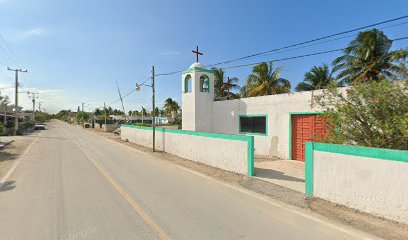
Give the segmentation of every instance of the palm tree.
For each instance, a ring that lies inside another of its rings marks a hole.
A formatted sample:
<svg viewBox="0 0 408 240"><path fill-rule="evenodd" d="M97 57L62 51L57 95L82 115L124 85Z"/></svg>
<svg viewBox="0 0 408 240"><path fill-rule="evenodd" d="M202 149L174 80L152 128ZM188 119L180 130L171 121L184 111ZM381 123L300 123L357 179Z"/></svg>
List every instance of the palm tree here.
<svg viewBox="0 0 408 240"><path fill-rule="evenodd" d="M233 90L240 90L241 88L238 84L239 80L237 77L233 77L233 78L228 77L226 82L223 82L223 86L225 90L224 92L225 96L229 99L236 99L240 97L239 94L237 94L230 91Z"/></svg>
<svg viewBox="0 0 408 240"><path fill-rule="evenodd" d="M332 62L334 66L333 71L340 71L337 77L341 83L351 84L357 82L375 80L373 81L386 80L392 80L398 77L407 77L408 75L406 65L404 62L408 55L408 49L390 51L392 44L392 40L388 39L386 35L381 31L374 29L364 32L360 32L356 38L343 51L344 55L337 58Z"/></svg>
<svg viewBox="0 0 408 240"><path fill-rule="evenodd" d="M332 74L332 73L329 69L328 65L324 64L321 66L314 66L310 71L305 74L304 78L305 79L301 82L295 87L296 91L308 91L327 88L333 81Z"/></svg>
<svg viewBox="0 0 408 240"><path fill-rule="evenodd" d="M240 96L244 98L247 97L248 97L248 90L246 85L245 84L242 88L241 86L240 92Z"/></svg>
<svg viewBox="0 0 408 240"><path fill-rule="evenodd" d="M173 112L177 112L180 108L177 102L178 101L176 101L171 98L169 98L165 100L165 103L163 107L164 108L164 112L168 115L169 115Z"/></svg>
<svg viewBox="0 0 408 240"><path fill-rule="evenodd" d="M273 68L273 62L263 62L255 66L254 66L252 71L253 73L248 76L245 88L245 92L248 97L269 95L285 93L290 93L291 85L289 81L280 77L280 71L282 67Z"/></svg>
<svg viewBox="0 0 408 240"><path fill-rule="evenodd" d="M214 67L212 70L214 73L214 95L216 98L220 98L227 97L228 95L228 90L239 90L241 89L239 85L238 86L239 79L235 77L231 78L229 78L228 77L229 81L224 82L225 75L225 71L220 68L220 69ZM239 98L239 95L230 92L230 97L233 98Z"/></svg>
<svg viewBox="0 0 408 240"><path fill-rule="evenodd" d="M156 117L160 115L160 111L158 107L155 107L155 111L153 112L153 109L150 113L152 117L153 115L154 114Z"/></svg>
<svg viewBox="0 0 408 240"><path fill-rule="evenodd" d="M221 69L215 68L216 67L212 68L212 70L214 73L214 97L224 97L226 96L225 92L224 79L225 72Z"/></svg>

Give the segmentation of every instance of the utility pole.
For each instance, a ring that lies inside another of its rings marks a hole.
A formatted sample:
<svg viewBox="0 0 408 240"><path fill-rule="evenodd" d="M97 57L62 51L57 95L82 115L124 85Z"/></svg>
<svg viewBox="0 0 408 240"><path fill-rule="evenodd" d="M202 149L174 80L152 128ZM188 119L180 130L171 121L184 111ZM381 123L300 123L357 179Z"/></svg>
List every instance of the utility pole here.
<svg viewBox="0 0 408 240"><path fill-rule="evenodd" d="M151 85L139 84L136 83L136 91L140 91L140 86L144 86L151 87L152 89L152 109L153 107L152 115L152 119L153 139L152 144L153 152L155 152L155 114L156 116L155 109L155 69L153 64L152 69L152 81ZM144 109L142 105L142 122L143 124Z"/></svg>
<svg viewBox="0 0 408 240"><path fill-rule="evenodd" d="M152 67L152 100L153 112L152 119L153 137L153 152L155 152L155 73L154 64ZM198 51L198 48L197 49Z"/></svg>
<svg viewBox="0 0 408 240"><path fill-rule="evenodd" d="M105 119L104 117L105 123L105 127L107 123L107 114L105 102L104 101L104 105Z"/></svg>
<svg viewBox="0 0 408 240"><path fill-rule="evenodd" d="M37 95L40 93L31 92L28 91L27 93L29 94L31 93L32 95L33 110L33 115L32 117L34 123L35 121L35 97L37 93Z"/></svg>
<svg viewBox="0 0 408 240"><path fill-rule="evenodd" d="M16 72L15 73L15 113L14 126L13 135L17 135L18 125L18 105L18 73L20 72L24 72L24 73L28 72L27 70L17 69L12 69L8 67L7 70Z"/></svg>
<svg viewBox="0 0 408 240"><path fill-rule="evenodd" d="M4 120L4 124L6 127L7 123L7 110L8 106L7 108L7 102L5 105Z"/></svg>
<svg viewBox="0 0 408 240"><path fill-rule="evenodd" d="M41 112L41 106L42 102L37 103L39 104L39 112Z"/></svg>
<svg viewBox="0 0 408 240"><path fill-rule="evenodd" d="M141 112L142 116L142 125L144 122L144 116L143 105L142 108Z"/></svg>
<svg viewBox="0 0 408 240"><path fill-rule="evenodd" d="M82 102L82 127L84 127L84 102Z"/></svg>
<svg viewBox="0 0 408 240"><path fill-rule="evenodd" d="M122 107L123 112L125 116L126 119L126 114L124 106L123 101L119 87L118 83L116 82L118 81L115 81L117 86L118 92L120 99Z"/></svg>

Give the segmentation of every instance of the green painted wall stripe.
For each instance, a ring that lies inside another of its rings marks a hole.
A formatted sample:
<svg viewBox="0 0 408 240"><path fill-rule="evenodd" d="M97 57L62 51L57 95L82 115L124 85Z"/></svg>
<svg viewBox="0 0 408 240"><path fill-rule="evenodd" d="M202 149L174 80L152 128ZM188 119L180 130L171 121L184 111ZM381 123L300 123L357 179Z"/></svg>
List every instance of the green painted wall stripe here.
<svg viewBox="0 0 408 240"><path fill-rule="evenodd" d="M166 132L176 134L192 135L197 136L213 138L217 138L224 139L242 141L248 141L251 137L252 136L235 135L225 134L215 133L199 132L183 130L172 129L164 128L160 128L156 127L156 131L159 132ZM121 127L138 128L136 129L148 130L152 131L153 129L150 127L139 126L131 125L125 124L127 125L121 125Z"/></svg>
<svg viewBox="0 0 408 240"><path fill-rule="evenodd" d="M313 197L314 171L314 165L313 152L316 151L327 152L347 155L351 156L355 156L371 158L383 160L402 162L408 163L408 151L376 148L363 147L357 146L343 145L311 142L307 142L305 150L306 150L305 169L306 194Z"/></svg>
<svg viewBox="0 0 408 240"><path fill-rule="evenodd" d="M188 73L192 71L197 71L204 72L213 73L213 72L212 70L208 70L203 68L195 67L191 68L188 68L190 69L183 71L183 74Z"/></svg>
<svg viewBox="0 0 408 240"><path fill-rule="evenodd" d="M358 146L342 145L334 144L318 143L314 143L314 150L319 151L327 152L336 153L355 156L372 158L384 160L396 161L401 162L408 162L408 151L377 148L362 147Z"/></svg>
<svg viewBox="0 0 408 240"><path fill-rule="evenodd" d="M217 133L197 132L191 131L171 129L163 128L157 128L156 126L156 131L159 132L166 132L174 134L179 134L196 136L221 139L241 141L247 142L248 148L248 176L253 176L255 175L254 166L254 136L238 135L223 134ZM139 126L124 124L125 125L121 125L121 127L141 129L142 130L147 130L151 131L154 130L150 127Z"/></svg>
<svg viewBox="0 0 408 240"><path fill-rule="evenodd" d="M254 159L254 138L255 137L251 136L249 141L248 142L248 176L255 176Z"/></svg>
<svg viewBox="0 0 408 240"><path fill-rule="evenodd" d="M313 196L313 189L314 179L313 175L314 165L313 156L314 144L316 143L311 142L307 142L305 148L305 191L308 196Z"/></svg>

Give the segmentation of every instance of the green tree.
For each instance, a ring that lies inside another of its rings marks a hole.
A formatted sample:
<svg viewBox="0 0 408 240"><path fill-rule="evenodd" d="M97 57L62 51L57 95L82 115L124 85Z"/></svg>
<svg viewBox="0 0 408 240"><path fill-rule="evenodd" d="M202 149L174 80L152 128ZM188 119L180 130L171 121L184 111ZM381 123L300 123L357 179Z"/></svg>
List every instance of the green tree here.
<svg viewBox="0 0 408 240"><path fill-rule="evenodd" d="M102 114L96 115L97 120L101 120L99 121L105 120L105 112L100 113Z"/></svg>
<svg viewBox="0 0 408 240"><path fill-rule="evenodd" d="M42 122L42 123L47 121L51 119L51 115L47 114L49 113L36 111L35 114L35 118L36 122Z"/></svg>
<svg viewBox="0 0 408 240"><path fill-rule="evenodd" d="M329 68L326 64L321 65L323 66L314 66L310 71L305 74L304 79L303 81L298 84L295 88L296 91L309 91L313 90L324 89L330 86L331 82L334 81L332 77L332 74Z"/></svg>
<svg viewBox="0 0 408 240"><path fill-rule="evenodd" d="M0 97L1 103L0 101L1 104L6 106L10 103L9 96L5 95L4 97L2 96L0 96Z"/></svg>
<svg viewBox="0 0 408 240"><path fill-rule="evenodd" d="M226 96L225 92L224 79L225 72L221 69L213 67L212 70L214 73L214 96L217 97L222 97Z"/></svg>
<svg viewBox="0 0 408 240"><path fill-rule="evenodd" d="M98 108L96 108L94 112L94 115L97 116L101 114L103 112Z"/></svg>
<svg viewBox="0 0 408 240"><path fill-rule="evenodd" d="M158 107L155 107L154 115L157 116L161 115L160 114L160 111ZM153 116L153 111L151 111L151 115Z"/></svg>
<svg viewBox="0 0 408 240"><path fill-rule="evenodd" d="M69 122L70 120L70 118L71 110L60 110L56 115L55 113L54 118L64 121Z"/></svg>
<svg viewBox="0 0 408 240"><path fill-rule="evenodd" d="M344 144L349 144L372 147L408 150L408 81L393 82L387 81L371 81L357 84L347 90L347 95L334 85L323 93L317 97L317 103L325 110L325 114L328 120L330 136L326 141L333 143Z"/></svg>
<svg viewBox="0 0 408 240"><path fill-rule="evenodd" d="M87 121L91 118L92 114L87 112L81 112L76 114L76 118L78 123L86 122Z"/></svg>
<svg viewBox="0 0 408 240"><path fill-rule="evenodd" d="M238 85L239 79L234 77L235 78L230 78L229 81L225 81L225 71L220 68L220 69L214 67L212 70L214 73L214 95L216 98L220 98L227 97L228 95L228 87L230 91L230 99L231 98L239 98L239 95L232 92L231 91L236 90L240 91L240 86Z"/></svg>
<svg viewBox="0 0 408 240"><path fill-rule="evenodd" d="M145 108L143 107L142 106L141 115L142 116L147 116L147 113Z"/></svg>
<svg viewBox="0 0 408 240"><path fill-rule="evenodd" d="M1 122L0 123L0 135L6 135L7 133L7 129L5 125Z"/></svg>
<svg viewBox="0 0 408 240"><path fill-rule="evenodd" d="M171 115L172 112L176 112L177 113L180 108L177 102L178 101L176 101L171 98L167 98L165 101L165 103L163 107L164 109L164 113L167 115Z"/></svg>
<svg viewBox="0 0 408 240"><path fill-rule="evenodd" d="M289 93L291 88L291 85L289 81L280 77L280 71L282 67L273 68L273 62L268 63L264 62L253 67L252 74L249 75L246 82L245 91L247 97L259 96L272 95L274 94Z"/></svg>
<svg viewBox="0 0 408 240"><path fill-rule="evenodd" d="M360 32L356 38L349 44L347 48L343 50L344 55L337 58L332 62L334 66L333 71L338 72L337 77L342 84L352 84L356 82L369 81L373 80L376 81L388 79L388 80L392 80L396 78L406 78L408 75L406 65L406 60L408 53L408 49L406 49L391 51L392 42L382 31L375 29L367 31Z"/></svg>

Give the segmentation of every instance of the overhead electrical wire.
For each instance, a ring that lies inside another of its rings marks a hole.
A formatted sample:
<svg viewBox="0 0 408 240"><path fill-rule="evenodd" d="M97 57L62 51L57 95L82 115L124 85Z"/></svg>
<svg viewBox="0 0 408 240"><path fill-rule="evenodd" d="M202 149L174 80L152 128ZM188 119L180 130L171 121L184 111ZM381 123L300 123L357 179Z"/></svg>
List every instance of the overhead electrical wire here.
<svg viewBox="0 0 408 240"><path fill-rule="evenodd" d="M14 52L8 44L4 37L3 37L1 33L0 34L0 41L4 43L5 46L11 55L13 55L13 57L10 56L0 44L0 47L5 53L8 58L18 64L20 64L25 68L26 68L24 64L22 63ZM13 58L14 56L14 60Z"/></svg>
<svg viewBox="0 0 408 240"><path fill-rule="evenodd" d="M350 46L342 48L329 50L300 55L284 58L278 59L266 60L258 62L253 63L245 64L240 65L223 67L222 69L228 69L244 67L256 65L266 61L270 61L275 62L289 60L307 57L325 54L335 52L341 51L346 49L350 47ZM399 38L390 40L394 42L397 41L404 40L408 39L408 37L403 37ZM168 74L165 75L171 75L179 72L172 72Z"/></svg>
<svg viewBox="0 0 408 240"><path fill-rule="evenodd" d="M300 46L330 38L365 29L370 28L392 22L408 18L408 15L404 15L406 16L403 16L387 20L364 26L355 28L337 33L332 34L317 38L297 43L286 46L265 51L245 56L212 64L204 66L207 67L211 67L242 60L250 58L257 56L261 56L269 53L276 52L283 50L288 49L295 47ZM179 71L175 71L166 73L161 73L154 75L157 76L163 76L170 75L182 72L185 70L177 70ZM395 26L406 24L406 22L398 24L395 24ZM389 27L394 27L392 26L386 26ZM307 45L310 46L312 45Z"/></svg>
<svg viewBox="0 0 408 240"><path fill-rule="evenodd" d="M136 87L134 87L128 91L123 97L122 95L122 99L123 99L127 97L131 94L136 91ZM141 85L142 85L147 82L147 81L151 79L151 77L152 76L148 75L152 73L150 70L145 76L145 77L148 76L143 82L139 84L139 83L136 84ZM120 101L120 98L106 105L108 106L112 105Z"/></svg>
<svg viewBox="0 0 408 240"><path fill-rule="evenodd" d="M397 21L403 19L408 18L408 14L404 16L400 17L380 22L368 25L361 27L359 27L345 31L325 36L306 41L290 45L283 47L270 50L258 53L253 54L238 58L218 63L212 65L217 65L224 64L244 59L256 56L262 55L268 53L277 51L294 47L314 42L342 35L353 32L358 31L376 26L385 24L391 22Z"/></svg>

